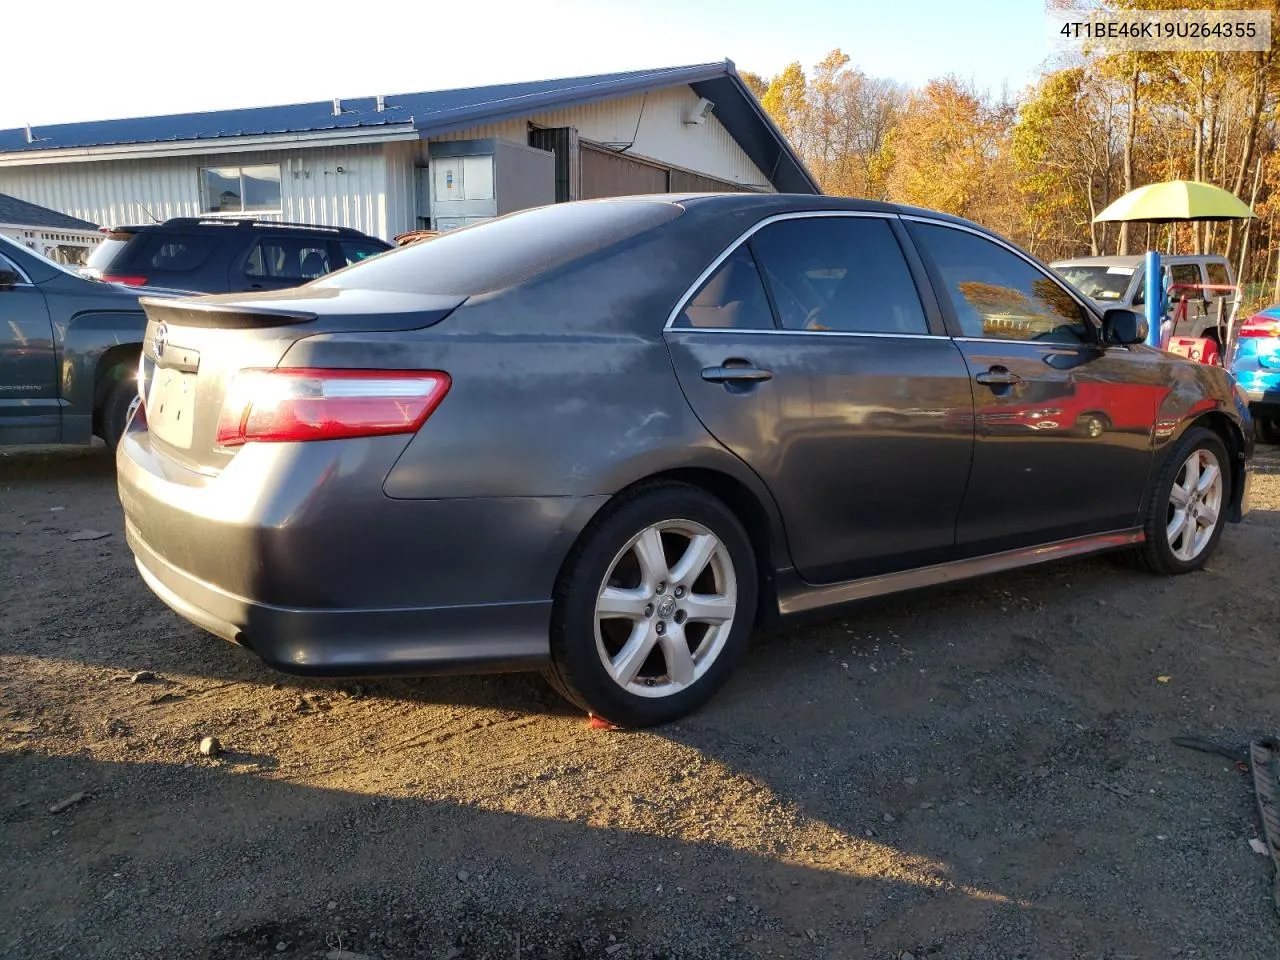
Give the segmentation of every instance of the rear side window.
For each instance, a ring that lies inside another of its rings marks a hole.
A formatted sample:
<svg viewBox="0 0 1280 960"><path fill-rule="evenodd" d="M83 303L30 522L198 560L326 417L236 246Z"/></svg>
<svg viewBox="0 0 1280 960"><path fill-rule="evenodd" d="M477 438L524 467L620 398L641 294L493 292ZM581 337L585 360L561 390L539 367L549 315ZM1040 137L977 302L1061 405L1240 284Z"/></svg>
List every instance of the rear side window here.
<svg viewBox="0 0 1280 960"><path fill-rule="evenodd" d="M363 261L316 283L321 287L355 288L435 295L472 296L523 282L588 254L606 248L677 218L683 208L665 201L611 200L569 204L553 204L520 212L448 232L428 242L412 244Z"/></svg>
<svg viewBox="0 0 1280 960"><path fill-rule="evenodd" d="M882 218L848 217L818 217L778 221L763 227L750 241L772 294L783 329L794 330L895 334L924 334L928 332L924 311L904 256L890 225Z"/></svg>
<svg viewBox="0 0 1280 960"><path fill-rule="evenodd" d="M1185 298L1192 299L1204 297L1204 290L1197 289L1203 282L1198 264L1193 263L1184 263L1171 266L1171 281L1173 285L1193 284L1195 288L1177 289L1173 291L1173 299Z"/></svg>
<svg viewBox="0 0 1280 960"><path fill-rule="evenodd" d="M174 273L188 273L196 270L203 264L215 247L213 238L204 236L161 233L143 233L137 237L120 260L110 264L113 269L120 269Z"/></svg>
<svg viewBox="0 0 1280 960"><path fill-rule="evenodd" d="M327 241L295 238L266 238L257 242L248 256L245 267L246 274L251 277L302 281L319 278L331 270Z"/></svg>
<svg viewBox="0 0 1280 960"><path fill-rule="evenodd" d="M673 326L685 328L774 329L774 321L762 280L751 252L745 244L737 248L711 275L677 317Z"/></svg>
<svg viewBox="0 0 1280 960"><path fill-rule="evenodd" d="M1206 266L1208 277L1208 282L1213 285L1222 286L1230 285L1229 275L1225 264L1214 262L1208 262ZM1219 290L1210 292L1210 296L1224 296L1229 292Z"/></svg>

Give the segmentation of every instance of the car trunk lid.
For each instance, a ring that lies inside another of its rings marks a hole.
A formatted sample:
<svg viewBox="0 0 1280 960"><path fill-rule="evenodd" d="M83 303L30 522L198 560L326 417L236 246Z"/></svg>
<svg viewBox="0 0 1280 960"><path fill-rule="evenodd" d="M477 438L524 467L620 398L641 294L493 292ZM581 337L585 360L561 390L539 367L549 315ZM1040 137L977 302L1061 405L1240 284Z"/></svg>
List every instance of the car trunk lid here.
<svg viewBox="0 0 1280 960"><path fill-rule="evenodd" d="M307 337L328 333L405 331L431 326L448 316L466 298L455 296L430 296L352 289L304 287L270 293L173 299L144 297L140 301L148 317L139 382L150 441L155 450L191 469L210 474L220 471L236 453L217 442L217 424L231 382L240 370L275 368L292 345Z"/></svg>

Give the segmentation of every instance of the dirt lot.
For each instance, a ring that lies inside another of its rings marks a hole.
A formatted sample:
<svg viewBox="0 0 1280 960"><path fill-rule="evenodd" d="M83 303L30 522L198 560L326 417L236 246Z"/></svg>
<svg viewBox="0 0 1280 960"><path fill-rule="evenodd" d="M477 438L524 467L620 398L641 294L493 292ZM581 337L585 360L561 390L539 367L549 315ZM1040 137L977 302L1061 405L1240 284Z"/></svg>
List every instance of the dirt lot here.
<svg viewBox="0 0 1280 960"><path fill-rule="evenodd" d="M1107 560L1060 566L870 605L843 619L802 626L759 640L727 690L699 715L655 733L597 732L529 676L352 683L302 682L270 672L248 654L183 624L143 588L124 543L110 460L102 449L0 453L0 957L338 957L337 948L377 958L697 958L1280 957L1280 918L1270 900L1270 862L1247 843L1260 832L1249 779L1226 758L1171 746L1170 737L1191 733L1233 745L1280 730L1280 451L1265 449L1253 516L1228 532L1210 571L1170 583L1126 571ZM226 752L209 760L197 748L202 737L217 736ZM70 540L85 529L110 536Z"/></svg>

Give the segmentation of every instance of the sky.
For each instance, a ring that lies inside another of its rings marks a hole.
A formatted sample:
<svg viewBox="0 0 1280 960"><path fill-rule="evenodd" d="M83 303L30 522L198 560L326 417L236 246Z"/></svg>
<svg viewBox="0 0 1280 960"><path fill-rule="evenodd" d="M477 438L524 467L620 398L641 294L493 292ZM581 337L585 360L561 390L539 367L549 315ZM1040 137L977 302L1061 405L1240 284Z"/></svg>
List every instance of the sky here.
<svg viewBox="0 0 1280 960"><path fill-rule="evenodd" d="M487 0L441 3L431 0L310 0L306 3L195 4L190 0L16 0L5 4L0 128L401 93L733 59L739 70L770 76L797 60L807 69L839 46L863 72L915 84L951 72L986 89L1016 91L1033 80L1049 54L1043 0L522 0Z"/></svg>

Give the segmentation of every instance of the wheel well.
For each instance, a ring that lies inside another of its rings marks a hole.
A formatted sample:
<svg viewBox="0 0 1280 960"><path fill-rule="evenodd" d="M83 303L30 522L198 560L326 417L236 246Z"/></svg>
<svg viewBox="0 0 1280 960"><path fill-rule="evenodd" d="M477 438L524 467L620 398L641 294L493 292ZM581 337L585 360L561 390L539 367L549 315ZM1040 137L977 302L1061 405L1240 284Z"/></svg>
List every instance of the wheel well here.
<svg viewBox="0 0 1280 960"><path fill-rule="evenodd" d="M776 611L776 585L774 575L774 540L769 517L756 495L745 485L728 474L705 468L679 468L648 476L625 487L618 494L644 483L665 480L681 482L700 488L723 502L735 515L746 530L756 558L759 585L758 622L770 610Z"/></svg>
<svg viewBox="0 0 1280 960"><path fill-rule="evenodd" d="M101 429L100 416L103 403L110 392L118 382L135 373L141 349L141 344L125 344L113 346L104 352L95 365L93 395L93 428L96 433Z"/></svg>

